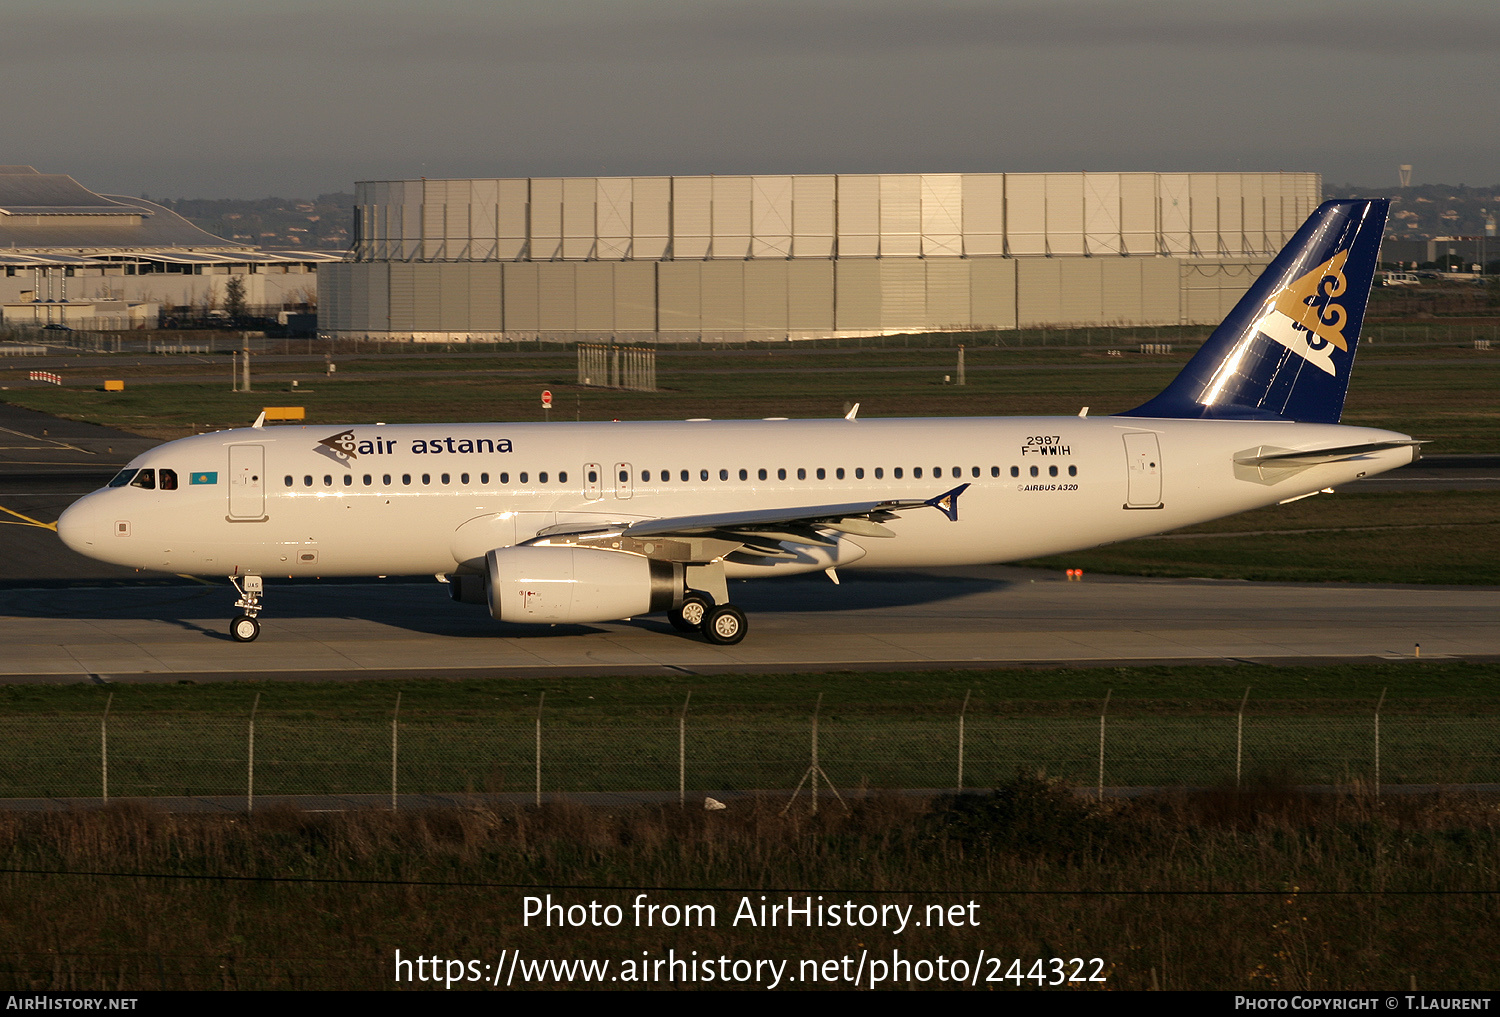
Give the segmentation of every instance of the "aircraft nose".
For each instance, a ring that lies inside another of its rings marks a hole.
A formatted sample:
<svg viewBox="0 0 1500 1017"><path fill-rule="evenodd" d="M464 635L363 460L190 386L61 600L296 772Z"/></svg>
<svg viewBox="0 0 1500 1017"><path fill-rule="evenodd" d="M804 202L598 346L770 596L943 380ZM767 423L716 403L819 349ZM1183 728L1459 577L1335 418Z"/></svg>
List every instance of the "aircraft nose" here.
<svg viewBox="0 0 1500 1017"><path fill-rule="evenodd" d="M91 504L91 497L86 496L74 503L65 510L57 521L56 530L63 543L74 551L84 555L92 555L95 546L98 514L97 504Z"/></svg>

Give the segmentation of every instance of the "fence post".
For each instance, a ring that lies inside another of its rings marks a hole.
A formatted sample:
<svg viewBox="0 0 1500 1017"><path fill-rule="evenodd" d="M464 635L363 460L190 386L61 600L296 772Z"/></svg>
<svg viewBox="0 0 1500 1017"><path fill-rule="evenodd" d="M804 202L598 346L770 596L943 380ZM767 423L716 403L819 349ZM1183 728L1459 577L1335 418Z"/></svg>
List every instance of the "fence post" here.
<svg viewBox="0 0 1500 1017"><path fill-rule="evenodd" d="M970 697L971 690L966 690L960 713L958 729L958 746L956 791L961 793L963 789L964 750L965 736L965 719L967 704Z"/></svg>
<svg viewBox="0 0 1500 1017"><path fill-rule="evenodd" d="M398 747L398 723L401 694L398 690L392 719L391 734L391 811L397 811L397 769Z"/></svg>
<svg viewBox="0 0 1500 1017"><path fill-rule="evenodd" d="M691 696L691 689L685 697L684 704L679 719L679 806L685 806L685 720Z"/></svg>
<svg viewBox="0 0 1500 1017"><path fill-rule="evenodd" d="M1243 718L1245 709L1251 689L1247 687L1239 710L1237 722L1236 767L1236 784L1237 790L1241 786L1243 729Z"/></svg>
<svg viewBox="0 0 1500 1017"><path fill-rule="evenodd" d="M1387 690L1383 688L1382 693L1377 703L1374 718L1374 777L1375 795L1379 799L1381 782L1380 767L1380 713Z"/></svg>
<svg viewBox="0 0 1500 1017"><path fill-rule="evenodd" d="M1112 689L1107 690L1106 699L1101 710L1099 735L1098 778L1098 800L1102 803L1104 782L1105 746L1105 720L1110 699L1112 695Z"/></svg>
<svg viewBox="0 0 1500 1017"><path fill-rule="evenodd" d="M804 783L811 781L812 809L814 815L817 811L817 782L820 776L847 811L849 807L820 766L818 747L818 725L823 695L820 691L816 704L811 733L811 758L809 767L804 773L787 804L780 814L785 815L795 801Z"/></svg>
<svg viewBox="0 0 1500 1017"><path fill-rule="evenodd" d="M247 786L247 814L253 813L254 757L255 719L261 693L257 692L253 703L248 726L248 763Z"/></svg>
<svg viewBox="0 0 1500 1017"><path fill-rule="evenodd" d="M105 711L101 720L101 795L103 802L107 804L109 800L108 783L107 723L113 696L111 691L107 698Z"/></svg>
<svg viewBox="0 0 1500 1017"><path fill-rule="evenodd" d="M820 692L816 703L811 732L811 772L813 776L811 787L812 814L816 815L818 802L817 781L817 775L820 770L818 751L818 725L823 694Z"/></svg>
<svg viewBox="0 0 1500 1017"><path fill-rule="evenodd" d="M537 717L535 723L535 802L536 806L541 806L541 792L542 780L541 759L542 745L541 720L545 697L545 691L540 693Z"/></svg>

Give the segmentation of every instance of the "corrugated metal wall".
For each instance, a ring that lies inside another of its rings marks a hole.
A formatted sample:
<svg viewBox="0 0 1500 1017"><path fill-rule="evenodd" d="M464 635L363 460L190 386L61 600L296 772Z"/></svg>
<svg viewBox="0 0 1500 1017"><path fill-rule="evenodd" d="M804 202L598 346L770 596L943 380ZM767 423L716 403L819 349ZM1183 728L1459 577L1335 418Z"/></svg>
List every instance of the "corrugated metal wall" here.
<svg viewBox="0 0 1500 1017"><path fill-rule="evenodd" d="M838 333L1107 323L1164 324L1217 321L1317 204L1319 176L1305 173L1037 173L488 179L361 182L357 186L358 238L351 261L320 271L321 317L325 331L427 336L644 333L670 335L799 337Z"/></svg>

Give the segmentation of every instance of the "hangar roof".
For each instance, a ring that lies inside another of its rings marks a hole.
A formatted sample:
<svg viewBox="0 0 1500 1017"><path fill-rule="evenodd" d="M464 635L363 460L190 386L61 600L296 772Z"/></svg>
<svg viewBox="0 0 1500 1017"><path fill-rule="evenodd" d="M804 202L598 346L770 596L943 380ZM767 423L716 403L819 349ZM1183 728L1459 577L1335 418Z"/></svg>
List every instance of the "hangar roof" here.
<svg viewBox="0 0 1500 1017"><path fill-rule="evenodd" d="M252 251L249 246L224 239L199 229L181 216L147 199L96 194L64 174L42 174L27 166L0 166L0 249L9 249L9 253L69 253L78 255L113 249L143 250L185 248L193 250Z"/></svg>
<svg viewBox="0 0 1500 1017"><path fill-rule="evenodd" d="M36 216L101 215L139 216L141 209L122 205L88 190L67 175L33 173L0 173L0 216L23 215Z"/></svg>

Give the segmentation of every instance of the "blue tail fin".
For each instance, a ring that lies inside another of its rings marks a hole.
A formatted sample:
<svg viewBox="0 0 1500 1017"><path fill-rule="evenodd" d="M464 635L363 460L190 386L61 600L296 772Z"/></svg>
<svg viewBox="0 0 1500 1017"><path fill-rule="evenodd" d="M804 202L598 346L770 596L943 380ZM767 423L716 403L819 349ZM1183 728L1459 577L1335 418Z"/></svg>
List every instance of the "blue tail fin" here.
<svg viewBox="0 0 1500 1017"><path fill-rule="evenodd" d="M1243 419L1282 419L1336 424L1340 417L1388 211L1386 199L1327 201L1314 212L1170 385L1154 399L1121 415L1149 417Z"/></svg>

